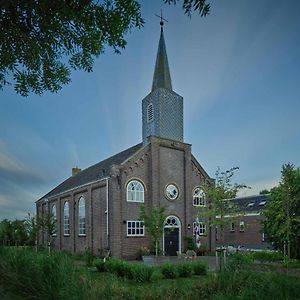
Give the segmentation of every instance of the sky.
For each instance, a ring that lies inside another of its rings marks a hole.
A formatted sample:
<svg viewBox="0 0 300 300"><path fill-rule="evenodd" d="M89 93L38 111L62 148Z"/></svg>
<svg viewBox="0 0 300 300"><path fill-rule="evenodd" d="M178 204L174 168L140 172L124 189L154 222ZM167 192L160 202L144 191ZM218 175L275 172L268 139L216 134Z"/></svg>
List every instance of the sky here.
<svg viewBox="0 0 300 300"><path fill-rule="evenodd" d="M164 16L168 21L163 28L171 75L173 90L184 97L184 142L192 144L192 153L212 178L218 166L223 170L236 166L240 168L235 174L233 182L244 183L252 188L241 191L240 196L254 195L263 189L268 189L278 184L282 165L289 162L300 167L300 0L279 1L271 0L250 1L230 0L212 0L210 16L201 19L195 12L190 19L184 14L179 1L175 7L164 4L162 0L141 1L142 15L145 21L145 28L133 30L126 37L127 45L120 55L107 48L105 53L95 60L93 73L78 71L72 72L72 82L56 94L46 93L41 96L31 95L26 98L17 95L10 86L0 92L0 219L24 218L28 212L35 213L35 201L70 176L72 167L85 168L142 141L141 104L144 97L150 92L160 32L159 19L154 16L162 7Z"/></svg>

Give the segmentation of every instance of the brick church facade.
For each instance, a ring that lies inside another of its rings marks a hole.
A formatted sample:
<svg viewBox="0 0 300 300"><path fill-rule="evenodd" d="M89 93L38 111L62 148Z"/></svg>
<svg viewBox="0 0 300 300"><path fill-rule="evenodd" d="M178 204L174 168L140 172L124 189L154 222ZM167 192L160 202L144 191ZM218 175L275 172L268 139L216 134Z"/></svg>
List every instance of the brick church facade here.
<svg viewBox="0 0 300 300"><path fill-rule="evenodd" d="M153 79L152 90L142 101L143 142L83 170L73 168L73 175L36 202L37 215L41 216L50 210L56 221L57 230L53 237L54 248L76 252L83 252L88 246L95 254L98 249L109 248L113 257L132 258L136 257L138 250L143 246L150 247L151 239L142 221L139 220L140 208L144 204L147 213L154 207L165 207L166 218L161 243L161 247L165 255L176 255L176 251L181 252L185 249L184 238L193 236L193 226L195 226L197 212L206 206L205 192L202 187L207 182L211 182L211 179L191 152L191 145L183 142L183 98L173 91L162 26L161 31ZM208 250L213 250L215 246L214 232L206 226L205 220L197 220L202 244L207 244ZM41 236L39 243L45 243L45 237Z"/></svg>

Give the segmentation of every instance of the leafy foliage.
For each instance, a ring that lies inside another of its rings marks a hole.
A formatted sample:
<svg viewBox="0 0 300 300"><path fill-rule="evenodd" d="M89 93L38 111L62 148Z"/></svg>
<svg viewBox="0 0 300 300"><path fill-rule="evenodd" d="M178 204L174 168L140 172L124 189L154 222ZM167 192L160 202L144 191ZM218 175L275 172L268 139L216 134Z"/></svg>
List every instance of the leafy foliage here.
<svg viewBox="0 0 300 300"><path fill-rule="evenodd" d="M186 14L190 17L193 10L198 12L201 16L205 16L209 14L210 8L210 4L205 0L183 0L182 8L183 8L185 14ZM180 2L177 0L164 0L166 4L167 3L169 4L173 3L174 5L178 2Z"/></svg>
<svg viewBox="0 0 300 300"><path fill-rule="evenodd" d="M134 0L114 0L108 1L76 0L72 1L64 0L55 0L49 1L45 0L29 1L15 0L17 1L2 1L0 12L0 42L0 88L13 80L16 92L26 97L31 91L39 95L44 91L56 92L65 84L70 82L70 69L81 69L91 73L94 58L104 52L105 46L110 46L118 53L126 46L124 35L133 28L143 26L143 21L140 14L140 4ZM11 73L12 77L9 81L7 77Z"/></svg>
<svg viewBox="0 0 300 300"><path fill-rule="evenodd" d="M163 207L154 207L150 210L149 214L147 214L144 206L141 206L139 219L143 221L146 229L148 233L152 236L155 246L156 257L158 255L159 247L160 249L159 243L161 238L163 234L163 227L166 217L165 212L165 208Z"/></svg>
<svg viewBox="0 0 300 300"><path fill-rule="evenodd" d="M31 92L41 94L46 91L57 92L64 85L70 82L71 69L75 70L79 69L88 72L92 71L94 59L104 52L106 47L112 47L117 54L126 47L125 35L133 29L142 27L145 22L142 18L140 5L137 0L105 0L101 1L83 0L50 0L52 1L42 0L28 1L17 0L13 1L2 1L0 9L0 89L9 84L14 84L15 91L22 96L28 96ZM210 7L205 0L183 0L183 11L190 16L192 10L198 11L201 16L207 16ZM167 4L176 4L177 0L164 0Z"/></svg>
<svg viewBox="0 0 300 300"><path fill-rule="evenodd" d="M170 263L166 263L161 266L161 272L165 278L169 279L173 279L177 277L178 277L178 273L177 269L175 265Z"/></svg>
<svg viewBox="0 0 300 300"><path fill-rule="evenodd" d="M198 260L198 261L191 263L192 268L195 275L206 275L207 273L208 268L206 263L202 261Z"/></svg>
<svg viewBox="0 0 300 300"><path fill-rule="evenodd" d="M193 274L193 268L191 264L192 263L181 263L176 265L177 271L179 277L191 277Z"/></svg>
<svg viewBox="0 0 300 300"><path fill-rule="evenodd" d="M285 244L287 249L286 253L290 256L296 258L300 258L300 182L300 169L295 167L291 164L287 164L283 166L281 173L281 180L278 187L273 188L271 191L271 201L267 204L267 208L264 214L266 218L264 225L265 233L268 241L273 243L276 248L283 250Z"/></svg>
<svg viewBox="0 0 300 300"><path fill-rule="evenodd" d="M206 197L208 200L208 205L206 209L200 208L198 215L201 218L205 218L209 220L209 225L217 227L220 234L220 239L222 242L223 236L223 232L224 228L234 220L240 216L242 212L238 208L230 199L235 198L239 190L248 187L244 184L232 183L232 178L235 173L235 171L239 169L238 167L234 167L224 172L222 172L219 167L216 172L216 178L214 183L209 183L204 186Z"/></svg>

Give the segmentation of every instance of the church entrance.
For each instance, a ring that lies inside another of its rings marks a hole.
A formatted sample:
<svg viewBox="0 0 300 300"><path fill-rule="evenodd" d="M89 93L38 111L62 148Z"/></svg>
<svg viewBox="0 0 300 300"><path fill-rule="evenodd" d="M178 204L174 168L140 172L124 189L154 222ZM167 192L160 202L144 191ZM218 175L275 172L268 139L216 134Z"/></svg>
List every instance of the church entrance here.
<svg viewBox="0 0 300 300"><path fill-rule="evenodd" d="M164 254L167 255L171 256L175 256L177 255L177 251L181 253L181 238L180 240L181 234L181 224L179 219L175 216L170 216L166 218L166 219L164 227L163 246Z"/></svg>

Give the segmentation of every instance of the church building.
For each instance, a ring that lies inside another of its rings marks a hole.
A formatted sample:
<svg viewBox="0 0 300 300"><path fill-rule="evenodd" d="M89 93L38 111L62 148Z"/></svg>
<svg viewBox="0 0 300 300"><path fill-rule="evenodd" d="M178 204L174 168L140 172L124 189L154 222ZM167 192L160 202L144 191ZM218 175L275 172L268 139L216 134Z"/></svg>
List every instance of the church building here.
<svg viewBox="0 0 300 300"><path fill-rule="evenodd" d="M155 66L151 92L142 100L142 142L89 167L83 170L73 167L71 176L36 202L37 216L43 216L48 210L52 213L57 225L57 230L53 237L53 243L56 249L67 250L73 252L82 252L88 247L95 253L100 249L109 248L112 256L122 258L135 258L140 248L151 246L151 238L139 217L141 204L145 206L145 210L149 213L153 207L165 207L166 218L161 243L162 252L166 255L175 255L185 250L185 237L193 237L193 228L197 225L202 245L207 245L208 250L215 249L215 240L214 231L206 225L205 220L198 220L196 216L199 210L206 207L205 191L202 186L212 180L191 152L191 144L185 143L183 135L183 97L179 95L173 90L168 62L163 30L163 23L161 23L161 30ZM46 239L42 236L39 243L44 244Z"/></svg>

